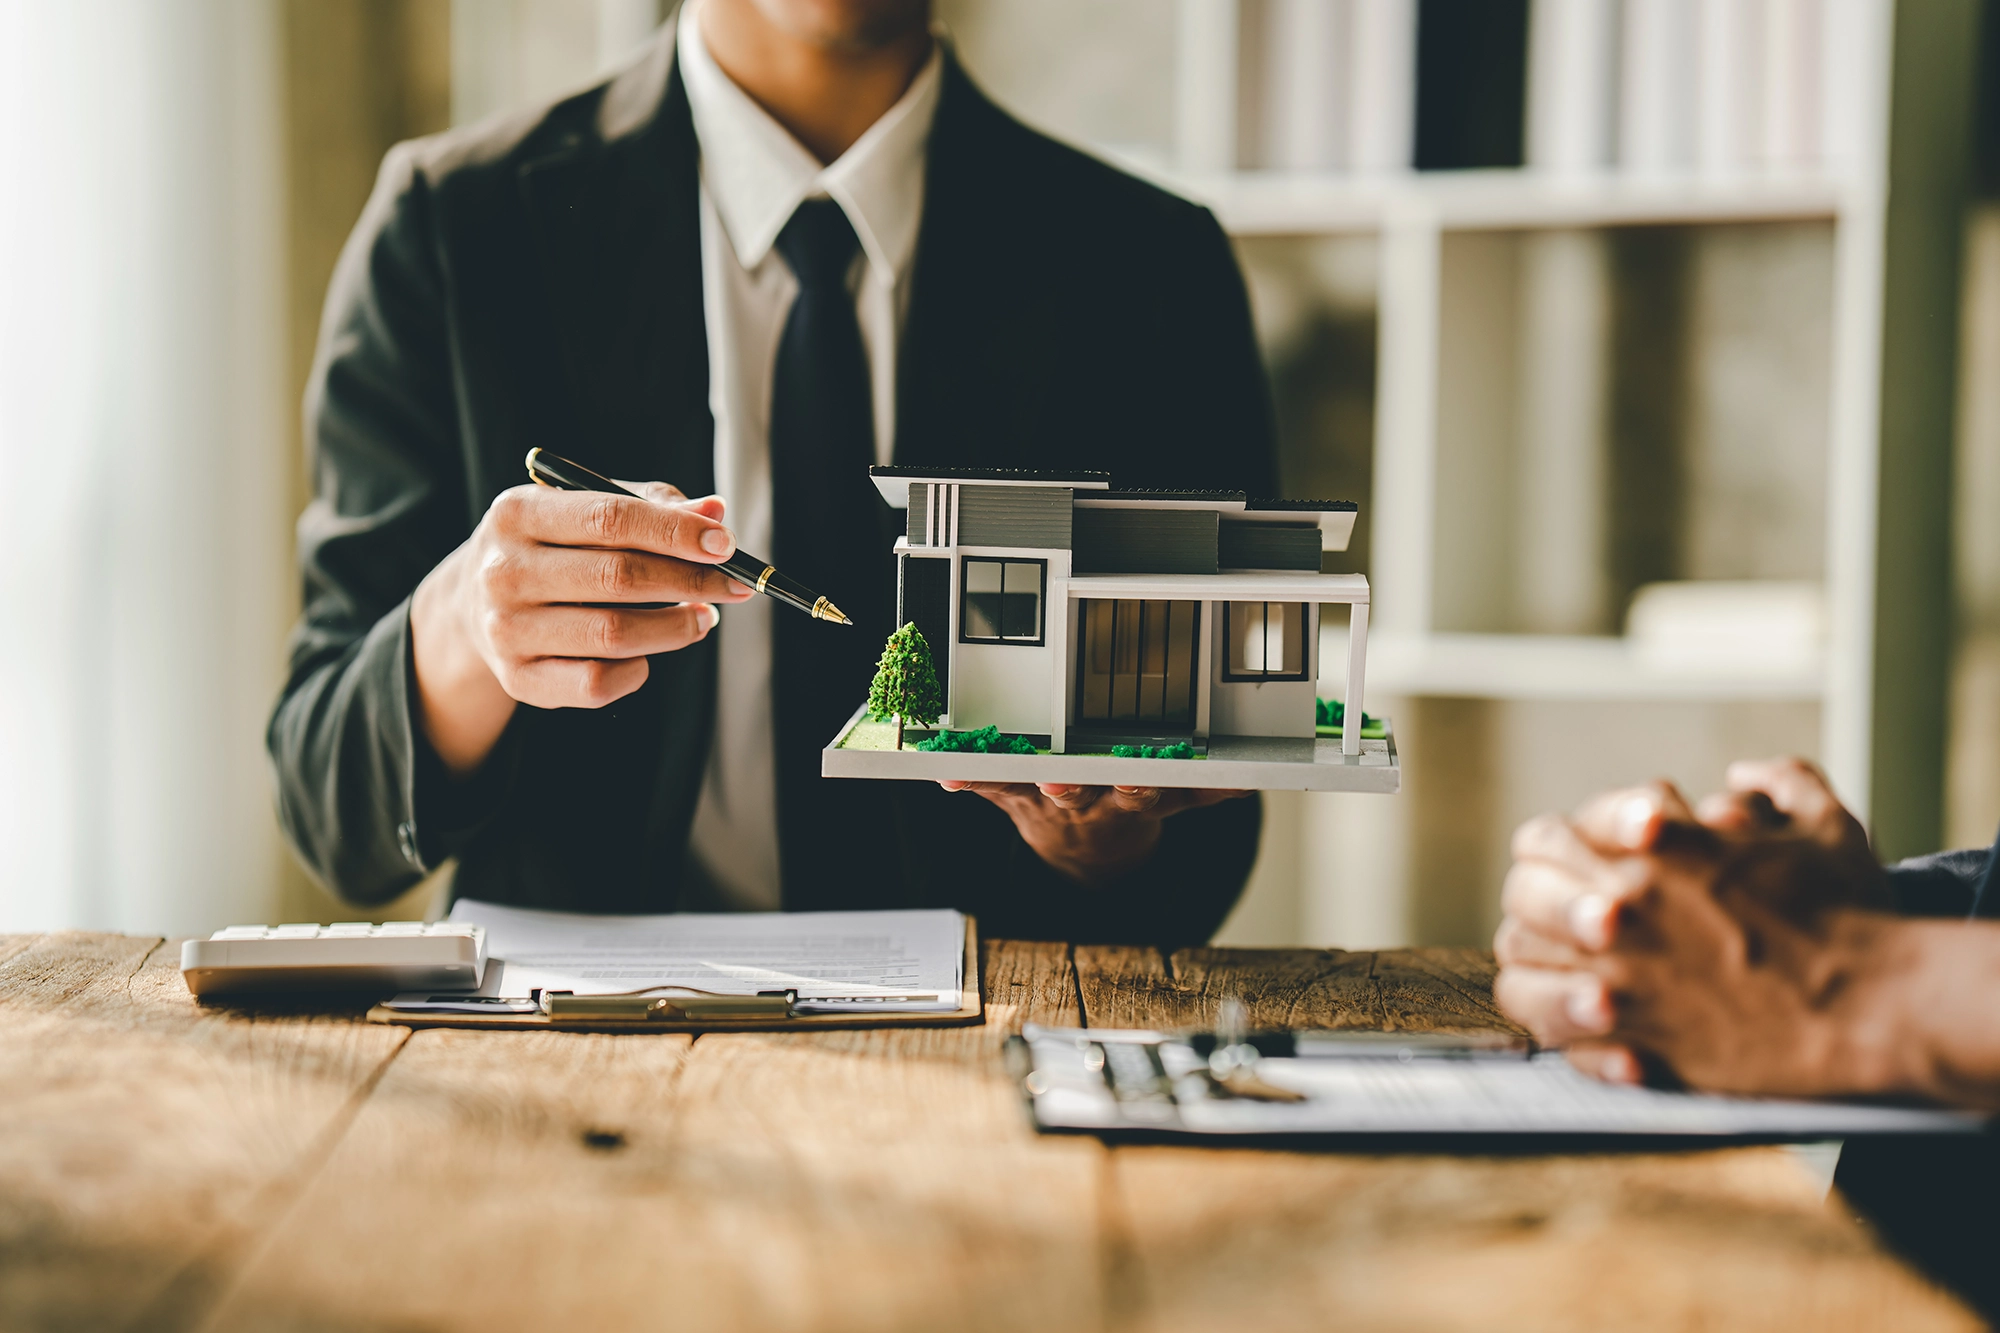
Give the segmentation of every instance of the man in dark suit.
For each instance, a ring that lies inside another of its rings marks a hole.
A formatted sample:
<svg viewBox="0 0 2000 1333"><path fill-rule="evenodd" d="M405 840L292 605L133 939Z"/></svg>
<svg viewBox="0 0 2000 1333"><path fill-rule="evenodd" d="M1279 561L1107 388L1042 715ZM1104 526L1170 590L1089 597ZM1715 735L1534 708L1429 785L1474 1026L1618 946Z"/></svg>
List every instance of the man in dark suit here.
<svg viewBox="0 0 2000 1333"><path fill-rule="evenodd" d="M865 478L869 463L1104 470L1120 485L1275 490L1271 418L1241 278L1209 214L1025 129L986 99L930 34L928 0L693 0L645 60L606 84L531 114L398 147L334 275L307 407L318 495L299 525L307 599L269 735L287 831L309 867L351 900L382 901L454 855L460 896L584 911L952 905L977 914L989 934L1182 942L1205 939L1228 912L1255 856L1259 805L1232 794L1046 786L968 791L817 778L817 752L860 698L893 615L892 518ZM741 543L834 596L862 628L844 631L779 611L713 569ZM539 445L649 487L646 502L523 487L522 456Z"/></svg>

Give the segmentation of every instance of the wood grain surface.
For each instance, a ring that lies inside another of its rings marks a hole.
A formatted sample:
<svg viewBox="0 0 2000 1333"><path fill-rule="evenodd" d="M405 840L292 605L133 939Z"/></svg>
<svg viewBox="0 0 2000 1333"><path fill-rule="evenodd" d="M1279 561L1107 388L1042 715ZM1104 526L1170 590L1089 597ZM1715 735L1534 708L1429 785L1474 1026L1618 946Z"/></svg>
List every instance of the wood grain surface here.
<svg viewBox="0 0 2000 1333"><path fill-rule="evenodd" d="M251 1266L215 1323L219 1329L512 1328L1012 1329L1073 1326L1077 1312L1101 1309L1095 1218L1103 1150L1090 1141L1037 1142L996 1056L1001 1033L1030 1017L1062 1021L1070 966L1062 945L989 948L992 1010L989 1027L683 1037L419 1031L386 1075L320 1178Z"/></svg>
<svg viewBox="0 0 2000 1333"><path fill-rule="evenodd" d="M58 934L36 938L0 962L0 1313L0 1329L174 1328L173 1311L210 1300L218 1275L240 1266L243 1246L279 1213L326 1156L376 1077L408 1036L402 1029L371 1028L346 1015L210 1010L197 1007L178 973L178 945L114 935Z"/></svg>
<svg viewBox="0 0 2000 1333"><path fill-rule="evenodd" d="M978 1028L720 1035L425 1031L365 1024L357 1014L201 1009L185 995L172 946L113 936L0 936L0 1329L430 1330L831 1330L1526 1329L1961 1329L1980 1325L1822 1202L1809 1176L1780 1149L1621 1157L1375 1157L1131 1147L1034 1135L997 1052L1021 1022L1167 1027L1209 1022L1223 997L1241 998L1256 1024L1433 1030L1506 1028L1490 1001L1491 960L1474 951L1156 950L989 941L981 952L988 1023Z"/></svg>
<svg viewBox="0 0 2000 1333"><path fill-rule="evenodd" d="M1496 1010L1491 998L1492 961L1478 951L1445 949L1354 952L1335 950L1190 948L1165 957L1152 948L1080 946L1075 950L1083 1008L1091 1026L1174 1028L1215 1023L1221 1001L1234 997L1244 1003L1251 1026L1456 1032L1499 1030L1526 1035Z"/></svg>

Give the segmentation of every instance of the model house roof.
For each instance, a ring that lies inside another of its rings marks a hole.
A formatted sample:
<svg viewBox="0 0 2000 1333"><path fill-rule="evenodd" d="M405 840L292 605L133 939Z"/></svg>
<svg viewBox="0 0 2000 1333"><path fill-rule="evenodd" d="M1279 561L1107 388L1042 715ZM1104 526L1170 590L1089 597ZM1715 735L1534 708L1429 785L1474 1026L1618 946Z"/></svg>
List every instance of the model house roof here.
<svg viewBox="0 0 2000 1333"><path fill-rule="evenodd" d="M1110 473L1087 470L1044 470L884 465L870 467L869 474L885 501L898 510L908 506L908 487L913 484L938 484L1064 488L1075 490L1107 490L1111 480Z"/></svg>
<svg viewBox="0 0 2000 1333"><path fill-rule="evenodd" d="M1314 523L1331 536L1338 534L1338 544L1327 547L1331 550L1342 549L1359 507L1352 501L1302 499L1298 500L1254 498L1235 490L1114 489L1074 495L1073 504L1084 509L1195 510L1215 511L1226 522Z"/></svg>
<svg viewBox="0 0 2000 1333"><path fill-rule="evenodd" d="M1312 499L1274 499L1265 498L1248 500L1246 508L1250 511L1305 513L1358 513L1358 505L1355 501Z"/></svg>
<svg viewBox="0 0 2000 1333"><path fill-rule="evenodd" d="M1116 488L1077 497L1077 503L1105 507L1120 503L1134 507L1159 504L1198 505L1224 512L1284 511L1297 513L1358 512L1357 503L1345 500L1253 498L1243 491L1223 490L1151 488Z"/></svg>
<svg viewBox="0 0 2000 1333"><path fill-rule="evenodd" d="M908 511L907 536L911 546L1003 546L1073 549L1078 569L1104 573L1197 573L1228 569L1319 570L1319 552L1346 550L1358 510L1352 501L1253 498L1238 490L1111 487L1109 474L1086 470L1073 471L879 466L870 469L871 480L891 507Z"/></svg>
<svg viewBox="0 0 2000 1333"><path fill-rule="evenodd" d="M1226 490L1161 488L1116 488L1092 495L1091 499L1142 502L1217 502L1225 505L1232 501L1239 507L1247 501L1247 494L1240 491Z"/></svg>

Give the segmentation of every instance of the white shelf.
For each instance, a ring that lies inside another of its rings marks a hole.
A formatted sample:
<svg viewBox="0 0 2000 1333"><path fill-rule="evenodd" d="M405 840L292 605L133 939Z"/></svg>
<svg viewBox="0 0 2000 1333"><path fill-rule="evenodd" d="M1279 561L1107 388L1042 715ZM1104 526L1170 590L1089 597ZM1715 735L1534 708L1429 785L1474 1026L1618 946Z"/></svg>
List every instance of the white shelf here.
<svg viewBox="0 0 2000 1333"><path fill-rule="evenodd" d="M1120 165L1213 209L1227 231L1238 236L1371 232L1410 223L1452 230L1517 229L1838 218L1851 193L1841 182L1818 175L1747 177L1734 180L1616 175L1550 176L1524 170L1493 170L1364 176L1267 172L1182 173L1124 156Z"/></svg>
<svg viewBox="0 0 2000 1333"><path fill-rule="evenodd" d="M1430 635L1380 634L1370 635L1367 689L1370 712L1383 696L1433 696L1531 700L1664 700L1721 701L1752 700L1818 700L1824 695L1824 672L1743 662L1708 670L1666 670L1643 661L1623 638L1439 633Z"/></svg>

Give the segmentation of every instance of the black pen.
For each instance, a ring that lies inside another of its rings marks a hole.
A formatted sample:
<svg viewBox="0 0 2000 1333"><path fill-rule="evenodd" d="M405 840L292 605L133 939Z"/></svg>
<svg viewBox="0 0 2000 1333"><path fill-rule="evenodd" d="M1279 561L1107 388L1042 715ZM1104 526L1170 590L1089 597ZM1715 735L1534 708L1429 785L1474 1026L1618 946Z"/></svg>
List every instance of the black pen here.
<svg viewBox="0 0 2000 1333"><path fill-rule="evenodd" d="M777 571L775 567L738 549L718 567L737 581L755 591L792 606L814 618L842 625L852 625L852 621L827 599ZM527 473L535 483L558 489L617 494L646 498L575 462L535 447L526 456Z"/></svg>

